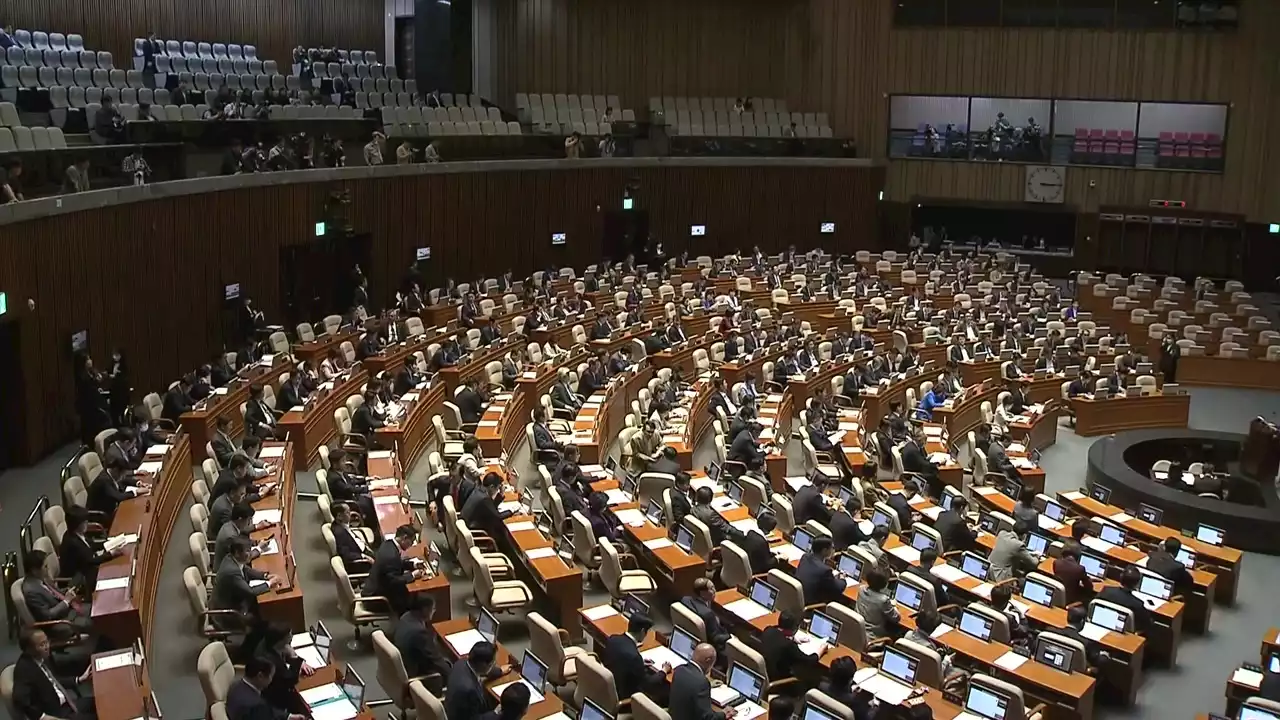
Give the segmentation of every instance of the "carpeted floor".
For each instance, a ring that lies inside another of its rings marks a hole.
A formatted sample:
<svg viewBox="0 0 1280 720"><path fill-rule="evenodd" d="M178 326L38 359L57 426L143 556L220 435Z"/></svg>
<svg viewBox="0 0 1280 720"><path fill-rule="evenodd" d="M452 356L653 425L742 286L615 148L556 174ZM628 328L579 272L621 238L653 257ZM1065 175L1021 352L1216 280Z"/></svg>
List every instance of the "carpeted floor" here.
<svg viewBox="0 0 1280 720"><path fill-rule="evenodd" d="M1260 635L1277 620L1266 602L1280 592L1280 558L1252 555L1246 558L1237 607L1215 607L1212 631L1208 636L1184 635L1177 669L1149 671L1135 709L1099 708L1099 718L1130 717L1169 720L1222 709L1225 679L1241 660L1255 659ZM168 718L187 720L203 717L204 701L195 672L196 659L201 647L182 587L181 573L190 563L187 547L188 528L185 512L169 545L162 573L163 590L156 617L157 624L168 631L152 650L150 667L161 708ZM322 619L344 643L350 636L350 629L337 612L336 597L327 565L327 553L319 532L320 518L313 502L300 499L296 516L298 544L295 551L309 619ZM58 471L74 451L68 447L34 467L11 471L0 477L0 506L6 532L0 534L0 551L17 550L19 525L43 493L58 501ZM1196 428L1240 432L1256 414L1275 420L1280 412L1280 397L1272 394L1235 390L1193 389L1191 423ZM1083 484L1085 455L1092 440L1079 437L1063 426L1057 444L1042 455L1051 493ZM351 661L371 685L370 698L386 697L376 685L375 661L367 648L355 654L343 651L343 659ZM501 642L518 652L527 645L527 634L522 621L512 619L501 626ZM457 580L453 586L453 612L456 617L468 612L464 602L470 586ZM410 485L417 500L425 496L425 463L411 470ZM0 643L0 664L11 663L18 653L14 642ZM298 485L301 493L316 493L314 473L301 473ZM711 447L703 447L694 455L697 467L709 463L713 456ZM589 591L587 605L602 603L608 597L603 591ZM517 454L516 462L529 462L523 447Z"/></svg>

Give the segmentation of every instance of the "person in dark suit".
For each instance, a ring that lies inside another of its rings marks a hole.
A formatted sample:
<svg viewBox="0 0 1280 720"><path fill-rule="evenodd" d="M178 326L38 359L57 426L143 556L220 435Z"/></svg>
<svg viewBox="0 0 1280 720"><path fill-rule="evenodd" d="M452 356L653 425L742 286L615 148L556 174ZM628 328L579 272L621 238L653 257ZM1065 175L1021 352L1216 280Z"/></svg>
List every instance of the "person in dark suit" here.
<svg viewBox="0 0 1280 720"><path fill-rule="evenodd" d="M410 598L408 586L424 574L422 570L414 568L414 563L403 554L416 543L417 532L412 525L405 524L397 528L393 541L384 541L378 548L371 571L362 588L362 595L367 596L380 596L386 598L393 614L400 615L407 611Z"/></svg>
<svg viewBox="0 0 1280 720"><path fill-rule="evenodd" d="M497 537L503 530L503 521L514 513L510 510L500 510L499 506L503 493L503 478L495 473L489 473L484 479L479 492L473 492L461 510L461 516L470 528L483 531L491 537Z"/></svg>
<svg viewBox="0 0 1280 720"><path fill-rule="evenodd" d="M245 409L245 424L246 432L253 433L264 439L269 439L284 436L277 428L277 417L273 409L267 405L264 399L264 388L259 384L253 384L250 389L250 396Z"/></svg>
<svg viewBox="0 0 1280 720"><path fill-rule="evenodd" d="M101 524L108 527L120 503L133 496L125 488L137 484L129 474L127 463L117 458L107 465L103 471L91 482L87 492L86 506L89 511L101 514L104 518Z"/></svg>
<svg viewBox="0 0 1280 720"><path fill-rule="evenodd" d="M711 397L708 403L708 410L713 418L720 416L721 411L726 418L732 418L737 414L738 409L730 397L725 387L724 380L717 376L713 381L713 385Z"/></svg>
<svg viewBox="0 0 1280 720"><path fill-rule="evenodd" d="M216 421L216 430L211 442L213 448L215 460L220 468L228 468L232 458L237 452L237 447L231 436L230 418L224 416L219 416ZM246 405L246 414L248 409Z"/></svg>
<svg viewBox="0 0 1280 720"><path fill-rule="evenodd" d="M693 594L680 599L681 604L693 612L703 621L706 631L706 635L709 643L716 648L723 648L726 644L731 635L720 623L713 605L716 592L714 584L707 578L700 577L694 580Z"/></svg>
<svg viewBox="0 0 1280 720"><path fill-rule="evenodd" d="M23 628L18 636L21 653L13 668L12 703L22 720L48 720L53 717L68 720L89 720L96 717L94 699L80 694L78 685L88 680L92 672L92 665L78 676L65 674L70 668L61 667L52 655L49 638L41 629Z"/></svg>
<svg viewBox="0 0 1280 720"><path fill-rule="evenodd" d="M194 379L190 390L188 394L193 402L198 402L208 397L212 394L213 386L211 382L211 375L212 371L209 365L205 364L196 369Z"/></svg>
<svg viewBox="0 0 1280 720"><path fill-rule="evenodd" d="M727 458L731 460L749 465L756 459L763 460L765 455L757 442L757 436L760 426L755 424L750 424L737 433L733 438Z"/></svg>
<svg viewBox="0 0 1280 720"><path fill-rule="evenodd" d="M116 458L122 459L131 471L136 469L140 463L141 456L136 447L136 436L131 428L120 428L105 446L102 461L105 464Z"/></svg>
<svg viewBox="0 0 1280 720"><path fill-rule="evenodd" d="M192 410L192 403L188 394L191 386L191 379L185 375L178 380L176 384L166 392L163 401L162 417L178 424L181 415Z"/></svg>
<svg viewBox="0 0 1280 720"><path fill-rule="evenodd" d="M506 670L495 664L496 649L493 644L484 641L474 644L466 658L455 661L448 676L443 703L446 718L478 718L494 707L484 688L484 682L501 677Z"/></svg>
<svg viewBox="0 0 1280 720"><path fill-rule="evenodd" d="M716 662L718 653L711 644L701 643L695 647L692 662L681 665L673 673L669 702L669 709L671 720L725 720L726 714L713 708L711 701L711 688L708 676Z"/></svg>
<svg viewBox="0 0 1280 720"><path fill-rule="evenodd" d="M942 550L946 552L963 552L967 550L973 550L973 544L978 538L978 532L969 526L969 520L965 518L965 512L969 510L969 501L962 497L956 497L951 499L951 510L943 510L941 515L934 521L933 526L942 537Z"/></svg>
<svg viewBox="0 0 1280 720"><path fill-rule="evenodd" d="M486 325L480 328L480 345L484 346L488 346L502 339L503 335L502 331L497 319L496 315L491 315Z"/></svg>
<svg viewBox="0 0 1280 720"><path fill-rule="evenodd" d="M477 380L473 377L465 380L462 388L454 397L453 402L459 409L463 425L473 425L479 422L484 412L485 406L484 400L477 390Z"/></svg>
<svg viewBox="0 0 1280 720"><path fill-rule="evenodd" d="M412 391L417 384L422 380L416 369L416 360L410 355L395 376L393 389L395 397L399 398Z"/></svg>
<svg viewBox="0 0 1280 720"><path fill-rule="evenodd" d="M275 678L276 666L271 659L254 655L246 659L242 680L234 683L228 689L225 707L229 720L306 720L307 715L291 713L272 705L264 696L264 691L271 686Z"/></svg>
<svg viewBox="0 0 1280 720"><path fill-rule="evenodd" d="M796 570L796 579L801 583L806 605L834 602L841 598L846 588L846 581L836 576L829 564L830 559L834 552L831 538L823 536L814 538L809 552L802 557Z"/></svg>
<svg viewBox="0 0 1280 720"><path fill-rule="evenodd" d="M1182 547L1181 541L1175 537L1170 537L1165 540L1159 549L1155 550L1149 554L1146 569L1162 576L1174 583L1174 594L1184 595L1190 592L1194 586L1194 581L1188 569L1176 558Z"/></svg>
<svg viewBox="0 0 1280 720"><path fill-rule="evenodd" d="M1144 634L1150 629L1150 612L1142 602L1134 595L1140 580L1140 573L1137 568L1129 567L1121 575L1119 587L1112 586L1104 588L1097 596L1099 600L1103 600L1128 609L1132 612L1135 631L1140 634Z"/></svg>
<svg viewBox="0 0 1280 720"><path fill-rule="evenodd" d="M245 502L247 490L247 483L236 483L225 492L212 501L209 507L209 515L207 523L208 536L215 539L219 536L222 526L232 520L233 510L236 506Z"/></svg>
<svg viewBox="0 0 1280 720"><path fill-rule="evenodd" d="M298 693L297 685L300 678L314 674L315 670L298 656L291 645L292 631L288 626L273 622L264 627L261 641L257 647L255 655L272 663L275 668L271 681L261 692L262 698L277 710L294 713L306 713L308 709L306 704Z"/></svg>
<svg viewBox="0 0 1280 720"><path fill-rule="evenodd" d="M235 615L214 615L214 622L220 629L233 631L257 625L260 621L257 598L279 586L280 579L249 566L253 544L246 538L239 537L216 570L210 608L217 610L235 610ZM245 650L252 652L254 645L246 637Z"/></svg>
<svg viewBox="0 0 1280 720"><path fill-rule="evenodd" d="M843 551L866 540L868 536L864 533L859 525L858 516L862 509L856 497L853 497L840 508L832 512L829 525L832 535L833 546L838 551Z"/></svg>
<svg viewBox="0 0 1280 720"><path fill-rule="evenodd" d="M428 676L434 674L439 675L441 684L450 673L452 664L440 650L440 640L432 626L435 604L434 599L427 595L417 595L412 598L407 610L399 617L392 634L394 644L399 651L406 670L410 677Z"/></svg>
<svg viewBox="0 0 1280 720"><path fill-rule="evenodd" d="M302 391L300 383L300 375L296 372L290 374L288 380L282 383L277 398L277 407L287 411L295 407L303 406L305 402L305 393Z"/></svg>
<svg viewBox="0 0 1280 720"><path fill-rule="evenodd" d="M684 517L692 511L692 504L690 499L691 487L691 477L688 473L680 472L675 475L675 482L671 492L672 517L667 519L670 531L674 534L675 530L680 524Z"/></svg>
<svg viewBox="0 0 1280 720"><path fill-rule="evenodd" d="M1083 605L1075 604L1070 607L1067 612L1067 627L1052 630L1053 632L1075 640L1083 645L1086 651L1086 659L1089 666L1096 668L1104 661L1109 658L1109 654L1102 650L1098 643L1085 637L1082 633L1089 612Z"/></svg>
<svg viewBox="0 0 1280 720"><path fill-rule="evenodd" d="M793 501L793 510L796 525L802 525L810 520L816 520L825 526L829 526L832 518L832 512L824 500L823 492L827 485L826 478L818 473L812 477L810 484L803 487L795 494Z"/></svg>
<svg viewBox="0 0 1280 720"><path fill-rule="evenodd" d="M855 720L869 720L873 717L868 694L860 692L854 684L854 677L858 669L856 660L850 656L842 656L833 661L825 679L819 684L819 689L834 700L853 710Z"/></svg>
<svg viewBox="0 0 1280 720"><path fill-rule="evenodd" d="M1059 556L1053 560L1052 568L1053 576L1064 585L1066 592L1066 600L1068 604L1086 602L1094 596L1094 586L1086 571L1080 562L1080 548L1068 545L1063 548Z"/></svg>
<svg viewBox="0 0 1280 720"><path fill-rule="evenodd" d="M665 445L661 450L658 458L648 466L647 472L657 473L661 473L674 476L683 471L677 459L677 453L675 449Z"/></svg>
<svg viewBox="0 0 1280 720"><path fill-rule="evenodd" d="M635 613L629 618L627 632L610 636L606 640L601 652L601 658L605 666L612 670L618 698L628 698L641 691L661 706L666 707L669 698L670 686L666 678L671 669L669 665L658 667L646 664L638 648L653 627L653 621L644 613Z"/></svg>
<svg viewBox="0 0 1280 720"><path fill-rule="evenodd" d="M331 525L337 556L341 558L348 573L368 573L374 557L373 551L369 548L364 536L358 529L351 526L352 514L350 506L344 502L335 502L332 507L334 521Z"/></svg>
<svg viewBox="0 0 1280 720"><path fill-rule="evenodd" d="M357 359L362 360L377 356L383 350L383 340L379 331L374 321L370 321L361 337L357 346Z"/></svg>
<svg viewBox="0 0 1280 720"><path fill-rule="evenodd" d="M496 708L480 716L479 720L520 720L525 717L532 697L528 686L523 683L513 682L504 688Z"/></svg>
<svg viewBox="0 0 1280 720"><path fill-rule="evenodd" d="M914 436L901 449L903 471L923 476L926 482L929 496L935 500L941 497L943 484L940 478L938 466L932 462L924 452L924 442L922 437Z"/></svg>
<svg viewBox="0 0 1280 720"><path fill-rule="evenodd" d="M43 551L34 550L27 554L23 562L24 576L21 581L20 587L23 600L34 620L39 623L54 623L46 626L46 630L53 639L60 641L74 640L77 635L90 632L92 628L91 619L85 615L76 589L59 590L45 565L46 555ZM92 594L92 586L86 591Z"/></svg>
<svg viewBox="0 0 1280 720"><path fill-rule="evenodd" d="M234 486L243 486L245 490L245 501L251 503L258 502L265 493L260 491L253 484L251 475L252 463L247 456L238 453L232 456L227 467L220 471L217 479L210 490L209 498L211 503L230 491Z"/></svg>
<svg viewBox="0 0 1280 720"><path fill-rule="evenodd" d="M904 572L912 574L920 578L933 587L937 607L941 607L949 604L949 595L945 584L928 570L938 562L938 553L936 549L926 548L920 552L920 560L918 564L907 566Z"/></svg>
<svg viewBox="0 0 1280 720"><path fill-rule="evenodd" d="M219 567L223 558L230 552L235 542L240 538L250 539L250 534L255 528L253 522L254 510L248 503L242 502L233 507L228 522L223 522L216 536L213 567ZM268 537L251 549L250 559L256 559L269 545L270 540ZM264 521L262 525L265 529L269 524Z"/></svg>
<svg viewBox="0 0 1280 720"><path fill-rule="evenodd" d="M741 547L747 555L753 574L764 574L778 565L778 561L773 553L767 537L777 526L776 518L770 513L763 513L756 518L760 533L750 529L744 533L741 542Z"/></svg>
<svg viewBox="0 0 1280 720"><path fill-rule="evenodd" d="M377 430L386 426L385 416L376 409L378 399L376 393L372 388L366 387L364 394L364 401L356 410L352 418L352 432L363 435L371 440L373 435Z"/></svg>
<svg viewBox="0 0 1280 720"><path fill-rule="evenodd" d="M694 494L694 502L690 514L706 525L710 532L712 544L717 546L726 539L732 540L736 543L742 543L743 532L734 527L716 510L711 505L713 493L710 487L700 487Z"/></svg>
<svg viewBox="0 0 1280 720"><path fill-rule="evenodd" d="M765 659L770 682L795 677L796 668L805 667L813 658L801 650L795 639L795 635L801 624L801 618L788 611L782 611L776 625L765 629L760 636L761 652ZM818 654L819 659L827 649L826 643L821 643Z"/></svg>
<svg viewBox="0 0 1280 720"><path fill-rule="evenodd" d="M98 566L124 553L122 547L110 552L104 551L100 543L87 539L86 532L88 521L88 510L79 506L69 506L66 512L66 529L59 552L59 565L62 576L73 578L77 586L89 592L95 587Z"/></svg>
<svg viewBox="0 0 1280 720"><path fill-rule="evenodd" d="M578 394L584 397L589 397L596 392L605 388L608 384L608 380L598 359L594 358L588 362L588 366L579 378Z"/></svg>
<svg viewBox="0 0 1280 720"><path fill-rule="evenodd" d="M611 323L609 313L602 311L597 314L596 321L591 330L590 335L590 340L604 340L609 338L614 329Z"/></svg>

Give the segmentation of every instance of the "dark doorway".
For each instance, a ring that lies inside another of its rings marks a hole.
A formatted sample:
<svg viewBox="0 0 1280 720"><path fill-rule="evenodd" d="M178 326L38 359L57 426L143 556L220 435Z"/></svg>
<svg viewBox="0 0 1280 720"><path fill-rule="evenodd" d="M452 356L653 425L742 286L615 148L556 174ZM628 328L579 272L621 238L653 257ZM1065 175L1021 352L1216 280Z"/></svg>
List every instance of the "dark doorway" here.
<svg viewBox="0 0 1280 720"><path fill-rule="evenodd" d="M616 210L606 212L604 218L602 246L605 256L614 261L621 261L628 253L635 254L637 263L644 263L648 261L653 248L648 247L649 233L649 218L647 210Z"/></svg>
<svg viewBox="0 0 1280 720"><path fill-rule="evenodd" d="M0 376L6 379L0 383L0 425L6 429L0 435L0 471L26 462L25 411L25 398L23 392L25 385L22 369L20 341L20 324L17 320L0 321Z"/></svg>
<svg viewBox="0 0 1280 720"><path fill-rule="evenodd" d="M349 237L342 233L330 233L304 245L281 247L279 264L280 272L281 303L287 328L302 322L315 322L329 314L345 314L350 308L354 284L354 269L358 265L367 276L370 262L369 239L368 234L354 234ZM378 296L370 298L376 307L379 303Z"/></svg>

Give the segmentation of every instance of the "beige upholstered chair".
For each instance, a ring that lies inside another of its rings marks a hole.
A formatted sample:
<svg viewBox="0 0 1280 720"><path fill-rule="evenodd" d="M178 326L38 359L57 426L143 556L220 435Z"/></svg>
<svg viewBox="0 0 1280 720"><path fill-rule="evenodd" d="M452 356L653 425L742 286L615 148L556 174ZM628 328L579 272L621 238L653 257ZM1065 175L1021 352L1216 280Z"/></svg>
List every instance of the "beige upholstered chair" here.
<svg viewBox="0 0 1280 720"><path fill-rule="evenodd" d="M197 664L197 673L207 703L211 704L226 701L228 690L235 680L236 672L224 642L212 642L204 647L199 654Z"/></svg>
<svg viewBox="0 0 1280 720"><path fill-rule="evenodd" d="M578 675L574 697L574 702L579 707L583 706L583 698L589 698L606 712L615 715L630 712L631 698L618 699L613 673L596 658L588 654L579 655L576 663Z"/></svg>
<svg viewBox="0 0 1280 720"><path fill-rule="evenodd" d="M351 580L340 557L334 557L329 561L337 593L339 607L344 617L354 627L355 641L359 643L361 628L371 626L391 619L386 598L381 596L365 596L357 597Z"/></svg>
<svg viewBox="0 0 1280 720"><path fill-rule="evenodd" d="M414 680L409 683L409 692L415 712L416 720L447 720L442 702L439 698L430 692L422 682Z"/></svg>
<svg viewBox="0 0 1280 720"><path fill-rule="evenodd" d="M377 678L379 685L400 711L406 711L415 707L410 692L410 682L424 682L429 679L438 687L443 687L443 680L437 673L411 678L407 674L400 651L382 630L375 630L372 635L372 642L377 665Z"/></svg>
<svg viewBox="0 0 1280 720"><path fill-rule="evenodd" d="M547 680L557 687L561 687L575 681L578 673L577 660L587 653L583 648L571 645L567 631L557 627L538 613L533 611L527 615L530 642L529 650L548 665Z"/></svg>
<svg viewBox="0 0 1280 720"><path fill-rule="evenodd" d="M527 609L533 603L533 596L526 584L518 580L507 580L495 581L488 565L479 549L472 547L470 553L475 572L473 589L476 599L482 607L494 613L509 612Z"/></svg>
<svg viewBox="0 0 1280 720"><path fill-rule="evenodd" d="M614 598L621 598L629 594L650 594L657 591L657 584L647 572L637 569L624 569L623 559L629 560L629 565L635 566L635 557L628 553L620 553L608 538L599 538L602 560L600 568L600 577L603 584Z"/></svg>
<svg viewBox="0 0 1280 720"><path fill-rule="evenodd" d="M198 633L206 639L224 639L232 635L232 632L220 629L213 624L212 617L221 615L230 617L238 614L233 610L210 610L207 605L207 596L206 579L197 567L190 566L183 571L183 580L184 586L196 625Z"/></svg>
<svg viewBox="0 0 1280 720"><path fill-rule="evenodd" d="M633 720L671 720L671 716L666 710L651 699L645 693L636 693L632 698L632 716Z"/></svg>

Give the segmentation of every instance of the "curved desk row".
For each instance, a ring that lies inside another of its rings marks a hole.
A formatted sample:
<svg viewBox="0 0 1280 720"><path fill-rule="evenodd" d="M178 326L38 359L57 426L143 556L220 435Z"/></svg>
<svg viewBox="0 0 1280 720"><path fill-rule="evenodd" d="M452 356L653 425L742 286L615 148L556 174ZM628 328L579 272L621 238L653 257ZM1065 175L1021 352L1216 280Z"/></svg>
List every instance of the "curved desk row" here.
<svg viewBox="0 0 1280 720"><path fill-rule="evenodd" d="M1280 363L1255 358L1242 359L1207 356L1184 355L1179 358L1176 373L1177 383L1185 385L1219 387L1242 388L1280 392Z"/></svg>
<svg viewBox="0 0 1280 720"><path fill-rule="evenodd" d="M1076 417L1076 434L1082 436L1099 436L1129 430L1151 428L1187 428L1189 420L1190 396L1184 393L1139 396L1135 397L1123 396L1101 399L1078 396L1069 400Z"/></svg>
<svg viewBox="0 0 1280 720"><path fill-rule="evenodd" d="M283 356L275 356L269 368L260 363L243 370L226 386L215 389L213 394L196 405L193 410L181 416L180 423L190 437L192 461L198 464L207 457L206 446L217 433L216 421L221 417L229 418L232 438L238 436L244 431L244 418L239 406L248 401L250 387L256 384L267 384L276 385L282 375L291 371L294 365Z"/></svg>

